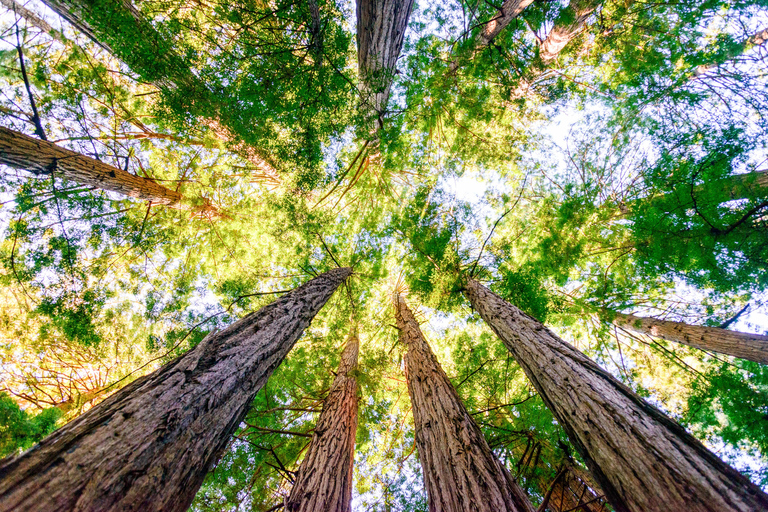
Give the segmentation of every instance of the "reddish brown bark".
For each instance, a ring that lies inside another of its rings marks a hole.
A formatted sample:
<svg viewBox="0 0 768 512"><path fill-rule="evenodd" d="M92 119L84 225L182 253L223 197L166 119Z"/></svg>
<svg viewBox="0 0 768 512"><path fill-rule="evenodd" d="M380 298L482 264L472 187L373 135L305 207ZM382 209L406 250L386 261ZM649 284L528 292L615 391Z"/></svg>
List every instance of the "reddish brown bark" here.
<svg viewBox="0 0 768 512"><path fill-rule="evenodd" d="M581 33L588 18L597 8L603 2L600 0L571 0L568 6L555 22L555 24L541 44L539 50L539 58L545 63L554 59L565 47L568 43Z"/></svg>
<svg viewBox="0 0 768 512"><path fill-rule="evenodd" d="M506 468L493 453L479 428L464 406L423 336L415 319L402 297L398 297L396 316L400 342L408 348L405 357L407 382L413 410L416 446L421 464L431 512L461 512L470 510L480 512L533 512L533 508L525 494L513 479Z"/></svg>
<svg viewBox="0 0 768 512"><path fill-rule="evenodd" d="M359 340L355 329L348 339L341 357L339 368L316 425L309 449L299 468L294 485L284 508L290 512L351 512L351 505L355 439L358 419L358 393L359 387L356 376L359 347Z"/></svg>
<svg viewBox="0 0 768 512"><path fill-rule="evenodd" d="M0 164L29 171L39 175L51 175L83 184L145 200L149 200L156 204L181 209L192 210L209 214L217 214L216 209L206 201L199 205L193 205L178 192L167 188L149 179L137 176L115 167L94 159L60 147L54 144L0 126Z"/></svg>
<svg viewBox="0 0 768 512"><path fill-rule="evenodd" d="M720 353L765 364L768 364L768 336L727 330L722 328L691 325L685 323L661 320L625 314L617 314L614 322L617 326L697 348Z"/></svg>
<svg viewBox="0 0 768 512"><path fill-rule="evenodd" d="M364 108L371 109L378 120L377 128L381 127L381 118L386 108L394 75L396 71L396 63L402 49L406 29L413 5L413 0L357 0L357 24L358 66L361 83L361 92Z"/></svg>
<svg viewBox="0 0 768 512"><path fill-rule="evenodd" d="M529 5L534 2L531 0L506 0L502 5L497 15L484 25L482 30L477 37L477 47L485 47L512 21Z"/></svg>
<svg viewBox="0 0 768 512"><path fill-rule="evenodd" d="M0 462L0 511L161 511L186 511L208 471L223 453L231 436L241 423L256 394L333 292L352 273L350 268L339 268L323 274L221 331L209 335L194 349L149 375L138 379L60 429L23 455Z"/></svg>
<svg viewBox="0 0 768 512"><path fill-rule="evenodd" d="M682 510L693 512L755 511L768 509L768 496L749 480L722 461L676 423L641 398L579 351L556 336L542 324L491 292L474 280L469 280L466 292L472 305L497 334L524 371L587 464L600 487L617 512L633 511Z"/></svg>

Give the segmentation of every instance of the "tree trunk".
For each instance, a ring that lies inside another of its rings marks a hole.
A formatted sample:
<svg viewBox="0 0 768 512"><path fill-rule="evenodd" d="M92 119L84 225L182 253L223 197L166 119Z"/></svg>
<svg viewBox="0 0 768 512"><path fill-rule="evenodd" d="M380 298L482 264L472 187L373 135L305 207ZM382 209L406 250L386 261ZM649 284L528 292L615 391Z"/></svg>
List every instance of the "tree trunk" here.
<svg viewBox="0 0 768 512"><path fill-rule="evenodd" d="M0 511L130 511L186 511L206 474L224 451L231 436L240 424L257 393L334 291L352 273L350 268L339 268L321 275L223 330L209 335L197 347L149 375L138 379L54 433L26 453L0 463Z"/></svg>
<svg viewBox="0 0 768 512"><path fill-rule="evenodd" d="M497 16L492 19L486 24L478 35L476 48L479 49L489 45L494 38L529 5L534 2L532 0L506 0L502 5Z"/></svg>
<svg viewBox="0 0 768 512"><path fill-rule="evenodd" d="M542 324L491 292L474 280L469 280L466 292L470 302L501 339L522 368L585 461L606 496L617 512L640 511L682 510L693 512L757 511L768 509L768 496L746 478L719 459L676 423L649 404L579 351L556 336Z"/></svg>
<svg viewBox="0 0 768 512"><path fill-rule="evenodd" d="M348 338L337 373L316 425L309 450L299 468L294 486L286 503L285 510L291 512L351 512L354 449L358 417L358 393L359 387L356 376L359 345L356 327Z"/></svg>
<svg viewBox="0 0 768 512"><path fill-rule="evenodd" d="M371 111L372 115L376 116L377 128L381 128L383 115L388 101L391 85L396 69L396 63L402 49L405 34L414 0L357 0L357 25L358 67L361 84L361 94L364 108Z"/></svg>
<svg viewBox="0 0 768 512"><path fill-rule="evenodd" d="M693 77L699 77L716 68L724 62L735 59L741 56L748 51L756 47L764 45L768 40L768 28L764 28L756 32L732 48L722 56L720 62L702 65L698 66L694 72Z"/></svg>
<svg viewBox="0 0 768 512"><path fill-rule="evenodd" d="M716 352L761 363L768 364L768 336L732 331L716 327L711 327L692 325L680 322L668 321L636 316L629 314L617 314L613 324L617 326L700 349Z"/></svg>
<svg viewBox="0 0 768 512"><path fill-rule="evenodd" d="M605 500L601 493L590 487L586 481L579 476L577 469L567 465L557 477L552 486L545 503L539 507L539 511L562 512L576 511L585 512L605 512L604 504Z"/></svg>
<svg viewBox="0 0 768 512"><path fill-rule="evenodd" d="M178 192L167 188L149 179L140 177L94 159L60 147L51 143L0 126L0 163L15 168L26 170L38 175L52 175L79 183L122 194L132 197L175 208L198 211L202 213L215 214L217 210L206 201L200 205L193 205Z"/></svg>
<svg viewBox="0 0 768 512"><path fill-rule="evenodd" d="M554 59L570 41L580 34L586 21L602 2L601 0L571 0L568 6L557 18L554 25L541 45L539 49L539 58L545 63Z"/></svg>
<svg viewBox="0 0 768 512"><path fill-rule="evenodd" d="M480 512L533 512L533 508L525 494L513 479L506 468L493 453L479 428L464 406L423 336L415 319L402 297L398 296L396 318L400 341L408 348L405 357L407 382L413 410L416 444L423 471L430 512L461 512L469 510Z"/></svg>
<svg viewBox="0 0 768 512"><path fill-rule="evenodd" d="M127 0L44 0L44 3L95 43L124 62L144 79L162 89L185 88L185 94L192 94L203 99L209 97L207 87L197 79L181 56L177 54L172 41L167 41L137 9Z"/></svg>

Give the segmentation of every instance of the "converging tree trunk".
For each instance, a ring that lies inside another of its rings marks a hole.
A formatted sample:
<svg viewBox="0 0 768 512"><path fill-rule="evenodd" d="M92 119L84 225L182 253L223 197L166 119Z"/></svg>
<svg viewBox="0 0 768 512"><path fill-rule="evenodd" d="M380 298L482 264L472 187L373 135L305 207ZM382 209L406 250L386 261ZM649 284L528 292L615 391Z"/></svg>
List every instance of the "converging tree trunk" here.
<svg viewBox="0 0 768 512"><path fill-rule="evenodd" d="M357 24L358 68L361 85L360 89L364 108L371 111L371 115L376 117L376 129L381 128L383 124L382 117L386 108L394 75L396 71L396 63L402 49L406 29L413 5L413 0L357 0Z"/></svg>
<svg viewBox="0 0 768 512"><path fill-rule="evenodd" d="M284 508L290 512L351 512L352 483L355 441L358 417L358 393L359 387L356 376L359 347L359 342L356 327L346 342L337 373L316 425L308 452L299 468L294 485Z"/></svg>
<svg viewBox="0 0 768 512"><path fill-rule="evenodd" d="M204 199L200 205L196 205L184 198L180 193L165 187L150 179L140 177L118 168L39 139L0 126L0 163L15 168L29 171L38 175L48 175L67 179L75 182L126 195L132 197L175 208L189 210L195 210L202 213L217 214L217 210Z"/></svg>
<svg viewBox="0 0 768 512"><path fill-rule="evenodd" d="M400 341L408 348L405 357L407 383L412 404L415 429L415 440L426 486L430 512L461 512L469 510L480 512L533 512L533 508L524 492L513 479L506 468L493 453L478 426L465 408L458 395L424 338L414 317L402 297L398 296L396 318Z"/></svg>
<svg viewBox="0 0 768 512"><path fill-rule="evenodd" d="M506 0L501 6L497 15L484 25L482 29L478 34L476 38L476 47L479 49L489 45L492 40L521 13L529 5L534 2L532 0Z"/></svg>
<svg viewBox="0 0 768 512"><path fill-rule="evenodd" d="M768 336L727 330L722 328L692 325L684 323L644 317L639 317L629 314L617 314L614 322L617 326L700 349L716 352L761 363L768 364Z"/></svg>
<svg viewBox="0 0 768 512"><path fill-rule="evenodd" d="M26 453L0 462L0 511L143 511L186 511L207 473L223 453L231 436L242 421L256 394L288 353L315 315L338 287L352 273L350 268L338 268L321 275L223 330L209 335L197 347L149 375L138 379L54 433Z"/></svg>
<svg viewBox="0 0 768 512"><path fill-rule="evenodd" d="M474 280L468 280L466 294L473 307L498 335L526 374L585 461L606 496L617 512L676 510L699 512L755 511L768 509L768 496L741 474L722 461L676 423L649 404L579 351L556 336L542 324L491 292Z"/></svg>

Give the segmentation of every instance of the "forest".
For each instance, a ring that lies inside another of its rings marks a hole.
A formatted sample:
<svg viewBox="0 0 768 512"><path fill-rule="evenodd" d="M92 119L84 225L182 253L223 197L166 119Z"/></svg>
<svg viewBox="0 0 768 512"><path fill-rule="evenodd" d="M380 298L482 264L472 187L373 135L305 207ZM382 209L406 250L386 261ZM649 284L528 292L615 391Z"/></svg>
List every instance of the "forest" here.
<svg viewBox="0 0 768 512"><path fill-rule="evenodd" d="M503 512L768 511L768 0L184 0L0 0L0 511Z"/></svg>

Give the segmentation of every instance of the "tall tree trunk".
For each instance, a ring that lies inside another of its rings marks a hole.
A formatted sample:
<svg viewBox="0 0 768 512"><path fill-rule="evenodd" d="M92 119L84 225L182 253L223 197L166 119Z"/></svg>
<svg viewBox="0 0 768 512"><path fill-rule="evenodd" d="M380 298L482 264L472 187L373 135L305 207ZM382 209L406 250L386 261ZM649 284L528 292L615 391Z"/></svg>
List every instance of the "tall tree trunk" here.
<svg viewBox="0 0 768 512"><path fill-rule="evenodd" d="M598 483L617 512L675 510L698 512L756 511L768 509L768 496L746 478L719 459L676 423L641 398L579 351L556 336L542 324L491 292L474 280L469 280L466 293L472 305L497 334L520 365L585 461Z"/></svg>
<svg viewBox="0 0 768 512"><path fill-rule="evenodd" d="M736 45L732 47L724 54L723 54L718 62L698 66L695 71L693 77L699 77L716 68L723 63L738 58L753 48L764 45L768 42L768 28L764 28L754 33Z"/></svg>
<svg viewBox="0 0 768 512"><path fill-rule="evenodd" d="M335 378L316 425L308 452L301 464L285 508L288 512L350 512L351 508L354 449L358 418L358 393L359 387L355 373L357 368L359 341L355 327L347 341L341 356L341 361Z"/></svg>
<svg viewBox="0 0 768 512"><path fill-rule="evenodd" d="M147 511L186 511L207 473L223 453L231 436L242 421L256 394L333 292L352 273L350 268L338 268L321 275L223 330L209 335L194 349L147 376L140 378L55 432L28 452L0 463L0 511L46 511L57 512L74 510Z"/></svg>
<svg viewBox="0 0 768 512"><path fill-rule="evenodd" d="M768 195L768 169L762 169L753 172L733 175L703 184L697 185L682 183L676 186L668 193L653 195L626 203L621 201L618 206L623 217L631 214L630 205L643 201L648 201L652 204L661 200L666 200L673 195L678 201L676 207L683 209L693 207L701 200L700 194L710 191L715 191L719 194L714 199L718 204L732 200L745 198L756 195Z"/></svg>
<svg viewBox="0 0 768 512"><path fill-rule="evenodd" d="M218 210L206 201L200 205L194 205L178 192L167 188L149 179L137 176L118 168L39 139L0 126L0 163L15 168L26 170L38 175L51 175L67 179L75 182L126 195L132 197L175 208L193 210L209 214L216 214Z"/></svg>
<svg viewBox="0 0 768 512"><path fill-rule="evenodd" d="M479 49L489 45L491 41L529 5L534 2L531 0L506 0L502 5L497 15L486 24L476 38L476 48Z"/></svg>
<svg viewBox="0 0 768 512"><path fill-rule="evenodd" d="M470 510L481 512L533 512L533 508L524 492L514 481L506 468L493 453L478 426L466 409L423 336L415 319L402 297L398 296L396 318L400 342L407 346L405 358L407 383L412 404L415 428L415 440L423 471L430 511L459 512Z"/></svg>
<svg viewBox="0 0 768 512"><path fill-rule="evenodd" d="M614 324L620 327L701 349L720 353L765 364L768 364L768 336L732 331L716 327L711 327L692 325L680 322L669 321L618 313L615 318Z"/></svg>
<svg viewBox="0 0 768 512"><path fill-rule="evenodd" d="M127 0L44 0L44 3L94 42L124 62L144 79L162 89L175 89L183 86L187 94L192 93L204 100L209 96L207 87L197 79L184 60L175 50L172 41L166 40L138 10Z"/></svg>
<svg viewBox="0 0 768 512"><path fill-rule="evenodd" d="M553 482L544 503L539 507L539 511L562 512L576 511L585 512L605 512L604 505L605 499L601 493L592 488L586 481L579 476L579 470L570 465L566 465Z"/></svg>
<svg viewBox="0 0 768 512"><path fill-rule="evenodd" d="M571 0L568 6L558 15L552 28L545 39L540 43L538 59L533 62L524 72L524 76L517 87L511 92L511 99L517 99L526 95L536 81L547 75L549 65L571 41L581 34L587 20L594 11L602 4L602 0Z"/></svg>
<svg viewBox="0 0 768 512"><path fill-rule="evenodd" d="M375 117L376 129L381 128L383 123L382 119L388 100L391 86L396 69L396 63L402 49L406 29L413 5L413 0L357 0L357 23L358 67L363 105Z"/></svg>
<svg viewBox="0 0 768 512"><path fill-rule="evenodd" d="M602 2L602 0L571 0L567 8L558 16L553 27L549 32L539 48L539 58L545 63L554 59L568 43L581 33L588 18L597 8Z"/></svg>

